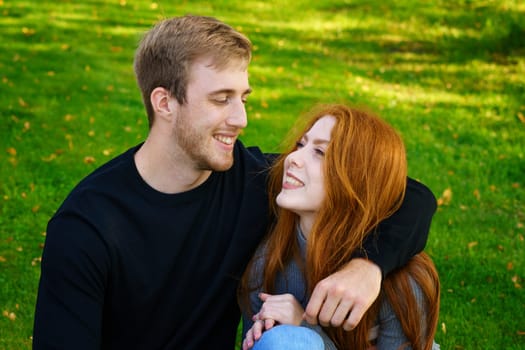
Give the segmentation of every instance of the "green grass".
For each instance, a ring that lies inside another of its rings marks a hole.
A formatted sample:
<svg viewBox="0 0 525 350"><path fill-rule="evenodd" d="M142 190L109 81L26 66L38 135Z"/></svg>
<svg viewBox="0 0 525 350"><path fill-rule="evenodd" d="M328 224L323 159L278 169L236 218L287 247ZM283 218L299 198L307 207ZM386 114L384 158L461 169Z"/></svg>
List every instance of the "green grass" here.
<svg viewBox="0 0 525 350"><path fill-rule="evenodd" d="M444 349L525 349L525 156L525 5L519 0L483 1L394 1L365 0L271 2L255 1L158 1L92 0L22 1L0 0L0 146L0 349L29 349L41 253L47 221L73 186L91 170L143 139L147 133L147 123L132 71L133 53L141 33L160 18L190 13L216 16L247 34L256 46L249 76L254 90L248 105L250 124L242 137L246 144L258 144L266 151L278 151L280 142L296 118L315 103L341 101L371 107L396 127L406 140L410 175L429 185L441 203L432 225L427 250L436 262L442 280L442 305L436 339Z"/></svg>

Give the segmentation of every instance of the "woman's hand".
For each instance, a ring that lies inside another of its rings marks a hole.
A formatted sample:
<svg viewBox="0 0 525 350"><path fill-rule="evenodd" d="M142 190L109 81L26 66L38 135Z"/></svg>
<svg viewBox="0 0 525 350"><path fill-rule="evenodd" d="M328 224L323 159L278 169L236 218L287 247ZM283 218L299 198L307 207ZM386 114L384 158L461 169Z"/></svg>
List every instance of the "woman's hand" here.
<svg viewBox="0 0 525 350"><path fill-rule="evenodd" d="M260 310L254 317L253 319L264 320L266 330L272 328L276 322L280 324L300 325L303 319L304 310L295 297L291 294L272 295L265 293L260 293L259 298L264 302Z"/></svg>
<svg viewBox="0 0 525 350"><path fill-rule="evenodd" d="M264 302L258 313L253 316L254 325L249 329L246 334L242 346L243 350L247 350L253 347L254 343L262 336L263 332L274 327L276 323L281 324L300 325L303 318L304 310L300 304L293 295L289 294L272 295L265 293L260 293L259 298Z"/></svg>
<svg viewBox="0 0 525 350"><path fill-rule="evenodd" d="M261 337L264 330L264 321L260 320L254 320L254 322L252 326L247 332L243 341L242 345L242 349L245 350L251 349L256 341Z"/></svg>

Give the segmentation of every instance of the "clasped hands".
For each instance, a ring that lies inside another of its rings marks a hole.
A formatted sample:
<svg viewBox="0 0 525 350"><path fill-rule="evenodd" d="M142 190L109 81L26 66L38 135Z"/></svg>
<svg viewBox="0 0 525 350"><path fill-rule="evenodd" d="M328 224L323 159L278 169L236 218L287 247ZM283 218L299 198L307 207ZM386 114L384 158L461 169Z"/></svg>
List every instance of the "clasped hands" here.
<svg viewBox="0 0 525 350"><path fill-rule="evenodd" d="M342 327L348 331L353 329L359 322L364 314L376 299L379 294L381 283L381 271L377 265L365 259L358 258L352 260L346 267L322 280L315 286L305 311L292 294L271 295L266 293L260 293L259 297L263 302L261 309L253 316L254 324L247 332L242 345L243 350L249 350L262 335L264 331L269 330L277 324L299 325L304 321L314 325L318 323L322 326Z"/></svg>

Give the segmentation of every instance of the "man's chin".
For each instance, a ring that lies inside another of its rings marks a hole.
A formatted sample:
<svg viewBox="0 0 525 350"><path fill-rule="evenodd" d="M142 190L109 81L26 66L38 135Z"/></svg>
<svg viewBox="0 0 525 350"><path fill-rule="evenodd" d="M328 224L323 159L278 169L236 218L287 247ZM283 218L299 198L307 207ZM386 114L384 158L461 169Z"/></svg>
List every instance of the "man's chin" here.
<svg viewBox="0 0 525 350"><path fill-rule="evenodd" d="M208 165L210 165L209 170L220 172L226 171L230 169L233 165L233 157L229 157L222 159L219 161L213 161Z"/></svg>

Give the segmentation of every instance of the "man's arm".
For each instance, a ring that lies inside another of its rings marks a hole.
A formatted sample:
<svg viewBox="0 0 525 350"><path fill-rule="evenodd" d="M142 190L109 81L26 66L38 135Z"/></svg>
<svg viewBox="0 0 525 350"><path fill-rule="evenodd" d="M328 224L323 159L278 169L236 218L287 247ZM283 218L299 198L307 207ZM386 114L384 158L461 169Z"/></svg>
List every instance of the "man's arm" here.
<svg viewBox="0 0 525 350"><path fill-rule="evenodd" d="M100 349L102 322L102 317L105 283L105 274L108 258L104 246L90 227L78 218L72 216L55 218L48 225L47 236L42 258L41 273L34 322L33 349Z"/></svg>
<svg viewBox="0 0 525 350"><path fill-rule="evenodd" d="M413 256L421 251L426 243L432 217L437 207L436 199L430 190L422 184L412 179L408 178L406 193L402 206L392 216L381 223L376 234L368 236L364 243L364 251L349 262L346 267L322 280L315 286L305 312L305 320L313 325L319 323L324 326L342 326L347 330L353 329L359 322L364 314L379 295L382 277L395 268L403 265Z"/></svg>
<svg viewBox="0 0 525 350"><path fill-rule="evenodd" d="M426 244L429 232L431 221L437 207L437 201L430 189L421 183L407 177L407 184L405 197L401 206L392 216L380 223L375 234L368 235L363 244L364 252L361 252L359 257L366 258L378 265L381 269L383 277L396 268L403 266L414 256L423 250Z"/></svg>

